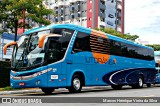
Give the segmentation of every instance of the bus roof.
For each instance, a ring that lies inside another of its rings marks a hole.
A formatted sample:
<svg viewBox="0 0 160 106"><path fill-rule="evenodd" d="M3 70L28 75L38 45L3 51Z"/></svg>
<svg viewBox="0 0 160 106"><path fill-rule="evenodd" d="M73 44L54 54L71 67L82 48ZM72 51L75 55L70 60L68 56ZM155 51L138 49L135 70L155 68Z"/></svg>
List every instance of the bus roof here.
<svg viewBox="0 0 160 106"><path fill-rule="evenodd" d="M86 28L81 26L70 24L52 24L50 25L44 26L32 29L27 31L22 34L23 35L32 33L37 32L43 30L45 30L53 28L67 28L80 31L88 33L90 33L93 29ZM150 49L154 50L153 49L153 48L146 46L141 45L131 41L118 37L110 34L106 33L106 37L107 35L109 39L112 39L117 41L124 42L130 44L139 46L144 47Z"/></svg>

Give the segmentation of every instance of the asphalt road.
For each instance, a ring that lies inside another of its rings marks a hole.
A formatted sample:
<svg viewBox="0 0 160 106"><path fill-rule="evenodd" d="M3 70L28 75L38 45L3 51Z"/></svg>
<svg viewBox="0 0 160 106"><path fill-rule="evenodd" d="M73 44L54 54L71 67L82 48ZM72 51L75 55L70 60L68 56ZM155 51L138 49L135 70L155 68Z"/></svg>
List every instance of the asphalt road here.
<svg viewBox="0 0 160 106"><path fill-rule="evenodd" d="M160 100L160 85L155 85L157 86L152 86L149 88L145 87L141 89L132 89L132 88L128 86L125 86L121 89L123 90L114 90L110 87L108 86L106 87L102 86L104 87L97 86L99 87L85 87L83 88L81 93L69 93L68 90L64 89L58 89L50 95L46 95L42 92L30 93L17 94L5 95L1 95L1 97L6 97L10 96L19 97L27 97L25 96L34 97L105 97L103 98L108 97L133 97L146 98L155 97L159 97ZM85 106L91 105L95 106L102 105L107 106L105 105L114 106L127 106L125 105L134 106L159 106L160 104L160 103L126 103L92 103L81 103L83 104L76 103L76 106L87 105ZM54 103L54 105L60 106L64 105L65 106L71 106L69 105L75 106L75 102L73 105L73 103L69 104L71 103L64 104ZM52 106L52 104L47 104L48 106ZM42 105L41 103L39 106ZM12 106L14 106L13 103ZM45 105L44 103L43 106ZM24 103L23 105L25 105Z"/></svg>

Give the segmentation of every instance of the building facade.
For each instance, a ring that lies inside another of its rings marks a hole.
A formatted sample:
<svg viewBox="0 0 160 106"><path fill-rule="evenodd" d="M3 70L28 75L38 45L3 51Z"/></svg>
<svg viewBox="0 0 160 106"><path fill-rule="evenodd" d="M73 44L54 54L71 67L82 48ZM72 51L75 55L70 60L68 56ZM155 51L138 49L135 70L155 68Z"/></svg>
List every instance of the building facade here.
<svg viewBox="0 0 160 106"><path fill-rule="evenodd" d="M0 40L0 61L10 61L11 57L12 57L12 53L13 49L12 47L7 48L7 52L6 55L4 55L3 50L3 48L6 44L14 41L14 37L16 37L14 35L6 32L5 32L1 35ZM17 41L20 37L21 36L17 36Z"/></svg>
<svg viewBox="0 0 160 106"><path fill-rule="evenodd" d="M55 13L55 15L53 16L49 16L49 18L53 24L71 23L74 24L90 28L112 28L123 33L124 33L124 0L45 0L44 3L45 4L47 8L52 9Z"/></svg>

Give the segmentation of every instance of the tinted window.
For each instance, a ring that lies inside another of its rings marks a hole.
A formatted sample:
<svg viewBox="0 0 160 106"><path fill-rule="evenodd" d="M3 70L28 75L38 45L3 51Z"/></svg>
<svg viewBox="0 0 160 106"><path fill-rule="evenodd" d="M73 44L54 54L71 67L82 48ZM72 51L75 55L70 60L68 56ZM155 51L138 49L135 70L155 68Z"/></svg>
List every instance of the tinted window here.
<svg viewBox="0 0 160 106"><path fill-rule="evenodd" d="M110 49L111 55L115 55L120 56L133 58L140 59L148 60L152 60L154 59L154 55L153 50L137 46L121 42L112 40L110 40Z"/></svg>
<svg viewBox="0 0 160 106"><path fill-rule="evenodd" d="M76 39L74 43L73 50L72 48L72 53L74 53L86 51L90 51L90 41L89 43L90 39L89 41L90 37L89 34L84 33L80 32L78 32L77 35Z"/></svg>
<svg viewBox="0 0 160 106"><path fill-rule="evenodd" d="M52 33L57 34L60 36L50 37L48 41L49 42L48 47L49 49L47 57L48 58L47 63L50 63L58 61L62 59L63 59L64 56L68 46L71 38L73 34L74 30L64 29L54 29Z"/></svg>

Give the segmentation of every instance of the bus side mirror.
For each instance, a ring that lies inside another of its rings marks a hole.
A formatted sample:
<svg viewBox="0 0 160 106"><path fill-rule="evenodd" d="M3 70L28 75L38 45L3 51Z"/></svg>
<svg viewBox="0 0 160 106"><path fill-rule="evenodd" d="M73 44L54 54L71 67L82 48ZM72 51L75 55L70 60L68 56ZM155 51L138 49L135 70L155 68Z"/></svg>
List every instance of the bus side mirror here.
<svg viewBox="0 0 160 106"><path fill-rule="evenodd" d="M39 39L38 43L38 47L41 48L43 47L45 38L47 38L45 37L49 35L47 33L46 35L42 35Z"/></svg>
<svg viewBox="0 0 160 106"><path fill-rule="evenodd" d="M10 42L12 43L7 43L4 47L4 55L6 55L7 49L9 47L15 45L17 45L17 42Z"/></svg>

